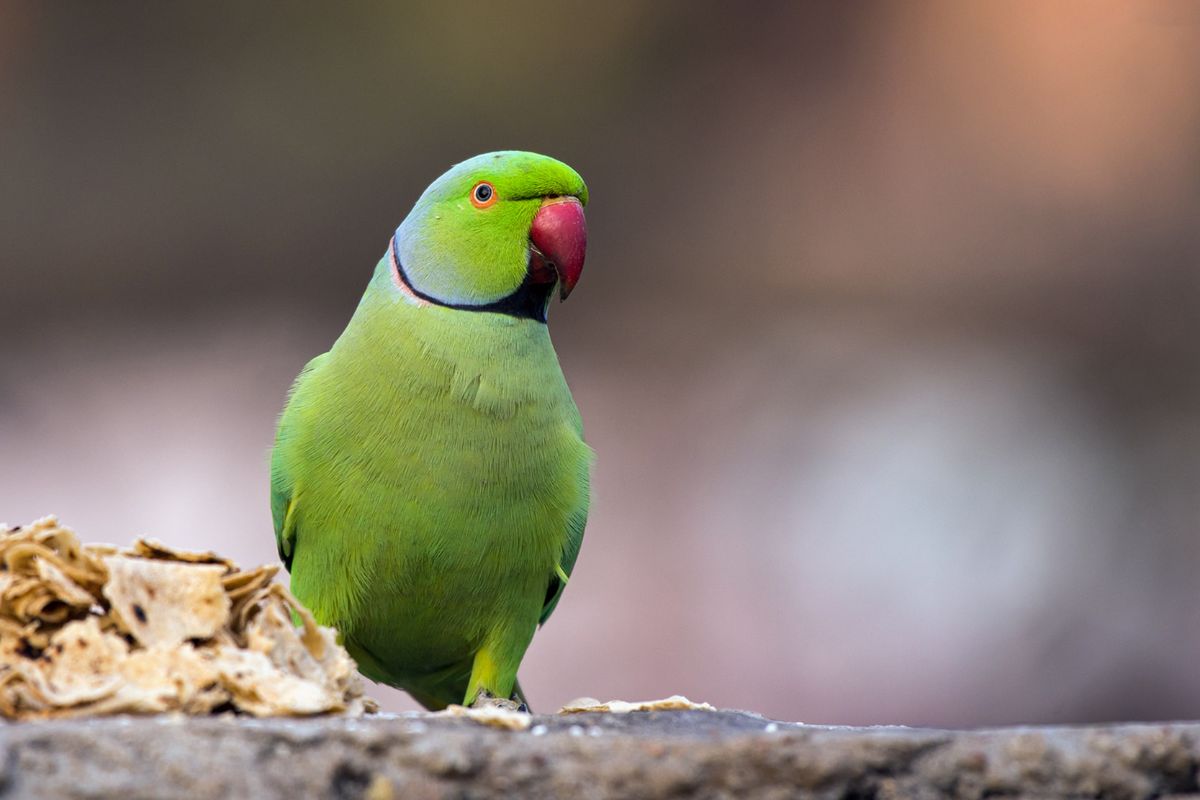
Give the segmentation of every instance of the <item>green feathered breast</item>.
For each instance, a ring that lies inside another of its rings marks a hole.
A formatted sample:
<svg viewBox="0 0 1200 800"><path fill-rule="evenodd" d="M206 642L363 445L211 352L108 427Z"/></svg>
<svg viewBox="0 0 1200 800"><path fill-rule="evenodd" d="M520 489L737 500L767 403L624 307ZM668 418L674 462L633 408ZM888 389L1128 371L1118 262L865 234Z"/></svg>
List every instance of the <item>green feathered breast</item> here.
<svg viewBox="0 0 1200 800"><path fill-rule="evenodd" d="M297 379L279 425L271 469L272 508L280 553L291 573L291 589L322 623L337 627L364 675L404 689L429 708L473 701L480 689L502 698L522 698L516 672L537 626L552 613L579 551L587 515L591 452L583 440L580 419L555 355L546 324L529 315L444 304L411 285L403 271L421 252L408 252L402 224L393 256L383 258L347 329L328 352L312 360ZM498 224L497 236L527 236L536 205L513 225ZM419 203L405 226L418 214L450 213L444 205ZM526 273L512 292L529 292L532 285ZM467 204L461 213L487 213ZM491 176L499 192L504 176ZM516 196L514 202L546 201Z"/></svg>

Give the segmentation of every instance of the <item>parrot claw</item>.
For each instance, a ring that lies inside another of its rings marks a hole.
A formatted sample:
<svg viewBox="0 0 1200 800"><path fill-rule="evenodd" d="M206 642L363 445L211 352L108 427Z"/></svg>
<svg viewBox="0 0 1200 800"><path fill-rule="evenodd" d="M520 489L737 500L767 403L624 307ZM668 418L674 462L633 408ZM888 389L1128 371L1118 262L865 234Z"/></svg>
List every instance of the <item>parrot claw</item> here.
<svg viewBox="0 0 1200 800"><path fill-rule="evenodd" d="M493 708L524 713L530 713L527 705L516 698L515 693L512 699L504 699L497 697L486 689L480 687L473 701L469 704L469 708Z"/></svg>

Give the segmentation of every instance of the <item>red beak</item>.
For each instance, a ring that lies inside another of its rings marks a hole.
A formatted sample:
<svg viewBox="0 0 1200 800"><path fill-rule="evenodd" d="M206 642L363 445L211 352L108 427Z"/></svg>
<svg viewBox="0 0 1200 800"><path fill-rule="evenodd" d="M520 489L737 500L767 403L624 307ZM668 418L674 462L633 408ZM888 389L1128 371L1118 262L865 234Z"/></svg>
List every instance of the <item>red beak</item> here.
<svg viewBox="0 0 1200 800"><path fill-rule="evenodd" d="M565 300L580 278L586 254L587 234L582 204L576 197L556 197L545 199L533 220L529 236L534 250L531 263L531 269L535 280L543 279L547 282L557 279L560 283L560 297Z"/></svg>

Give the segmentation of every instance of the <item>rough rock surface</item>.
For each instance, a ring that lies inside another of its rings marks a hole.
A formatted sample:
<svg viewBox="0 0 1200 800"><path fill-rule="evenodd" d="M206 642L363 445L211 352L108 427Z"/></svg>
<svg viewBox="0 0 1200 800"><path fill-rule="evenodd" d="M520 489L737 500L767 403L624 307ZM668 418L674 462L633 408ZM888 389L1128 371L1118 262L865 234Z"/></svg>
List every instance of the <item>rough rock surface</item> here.
<svg viewBox="0 0 1200 800"><path fill-rule="evenodd" d="M0 729L0 798L283 798L326 797L339 799L541 797L732 798L803 798L1160 797L1198 793L1197 767L1200 762L1200 724L1184 723L1067 728L1026 728L960 732L899 728L835 728L776 723L747 713L686 711L537 717L527 731L503 731L463 719L414 715L356 719L126 717L5 724Z"/></svg>

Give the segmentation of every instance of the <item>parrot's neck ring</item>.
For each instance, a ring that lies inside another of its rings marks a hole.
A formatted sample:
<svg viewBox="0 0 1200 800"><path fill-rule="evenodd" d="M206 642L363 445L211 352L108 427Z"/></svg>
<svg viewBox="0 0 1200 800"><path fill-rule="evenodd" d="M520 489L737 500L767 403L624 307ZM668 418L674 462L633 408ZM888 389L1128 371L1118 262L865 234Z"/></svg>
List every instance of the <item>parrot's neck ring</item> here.
<svg viewBox="0 0 1200 800"><path fill-rule="evenodd" d="M499 313L523 319L528 319L545 324L547 320L547 310L550 296L556 284L534 282L528 271L522 284L512 293L496 301L478 304L447 302L426 293L414 286L401 262L396 238L394 235L390 244L390 259L394 277L401 286L402 291L409 293L417 300L450 309L474 312Z"/></svg>

